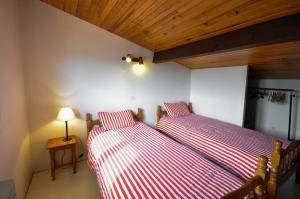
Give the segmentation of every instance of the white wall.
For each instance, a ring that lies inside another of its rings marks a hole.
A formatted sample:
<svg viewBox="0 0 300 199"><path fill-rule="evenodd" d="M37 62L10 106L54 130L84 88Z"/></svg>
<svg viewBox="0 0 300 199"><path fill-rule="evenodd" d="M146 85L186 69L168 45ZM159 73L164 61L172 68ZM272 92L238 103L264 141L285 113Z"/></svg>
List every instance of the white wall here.
<svg viewBox="0 0 300 199"><path fill-rule="evenodd" d="M262 132L284 138L287 138L288 126L289 102L289 94L287 93L286 101L282 104L274 103L269 102L268 99L248 100L247 107L247 117L252 118L251 115L256 119L251 119L251 126L256 129ZM300 80L273 80L253 80L249 81L249 86L252 87L273 88L294 89L300 91ZM300 102L299 93L297 93L296 98L294 98L292 118L291 135L292 138L300 139Z"/></svg>
<svg viewBox="0 0 300 199"><path fill-rule="evenodd" d="M175 63L157 64L151 64L153 53L137 45L52 7L37 0L26 0L23 5L23 19L22 26L23 30L25 74L27 98L29 115L29 123L31 135L33 167L35 171L48 168L49 163L46 148L47 139L58 136L63 136L65 131L63 123L56 121L56 117L60 106L70 106L77 110L78 119L70 123L70 132L81 137L84 144L86 138L85 115L88 111L96 115L97 111L113 111L128 108L136 109L138 107L143 107L146 124L155 125L155 116L156 106L166 101L176 101L180 100L189 101L190 79L190 70ZM137 77L132 71L129 65L121 61L121 57L128 53L143 57L147 68L145 74Z"/></svg>
<svg viewBox="0 0 300 199"><path fill-rule="evenodd" d="M29 131L27 125L26 105L25 101L24 86L22 69L21 51L19 33L19 6L17 0L0 0L0 53L0 93L1 91L0 103L0 180L13 179L15 184L17 196L19 198L23 198L32 173L31 167L30 146Z"/></svg>
<svg viewBox="0 0 300 199"><path fill-rule="evenodd" d="M209 117L221 120L241 126L243 125L243 121L245 101L245 91L247 84L247 66L243 66L239 67L235 67L217 68L196 70L192 70L191 75L191 86L190 99L193 104L193 108L195 113Z"/></svg>

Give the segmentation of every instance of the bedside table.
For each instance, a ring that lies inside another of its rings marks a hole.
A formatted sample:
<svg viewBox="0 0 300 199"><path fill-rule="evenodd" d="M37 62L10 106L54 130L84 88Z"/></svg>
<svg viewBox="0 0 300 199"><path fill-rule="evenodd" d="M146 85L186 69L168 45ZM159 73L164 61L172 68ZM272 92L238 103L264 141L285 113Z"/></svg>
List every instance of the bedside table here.
<svg viewBox="0 0 300 199"><path fill-rule="evenodd" d="M47 149L49 150L51 166L51 172L52 180L55 180L55 170L60 167L70 164L74 165L73 166L73 173L76 173L76 161L77 163L76 156L76 136L73 135L68 137L72 137L72 140L68 141L63 141L63 137L56 138L50 139L48 141ZM70 149L72 154L71 162L61 165L57 165L56 161L55 156L56 151L62 150L66 150L64 149Z"/></svg>

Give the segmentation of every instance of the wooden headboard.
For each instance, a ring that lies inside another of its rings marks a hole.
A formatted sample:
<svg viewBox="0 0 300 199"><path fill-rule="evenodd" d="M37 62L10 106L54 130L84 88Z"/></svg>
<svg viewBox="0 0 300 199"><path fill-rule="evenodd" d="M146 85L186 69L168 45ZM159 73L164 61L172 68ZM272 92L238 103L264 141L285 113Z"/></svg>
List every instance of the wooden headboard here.
<svg viewBox="0 0 300 199"><path fill-rule="evenodd" d="M87 133L88 136L90 132L95 126L96 126L100 127L101 125L99 119L94 120L92 119L92 115L91 113L87 113L86 116ZM134 116L136 120L137 121L141 121L142 123L143 119L142 110L141 108L138 108L136 114L134 114Z"/></svg>
<svg viewBox="0 0 300 199"><path fill-rule="evenodd" d="M162 116L167 115L167 113L164 109L163 111L160 105L159 106L158 104L156 113L157 119L157 123L158 123ZM192 103L188 103L188 105L187 105L190 112L192 113L193 112L192 107Z"/></svg>

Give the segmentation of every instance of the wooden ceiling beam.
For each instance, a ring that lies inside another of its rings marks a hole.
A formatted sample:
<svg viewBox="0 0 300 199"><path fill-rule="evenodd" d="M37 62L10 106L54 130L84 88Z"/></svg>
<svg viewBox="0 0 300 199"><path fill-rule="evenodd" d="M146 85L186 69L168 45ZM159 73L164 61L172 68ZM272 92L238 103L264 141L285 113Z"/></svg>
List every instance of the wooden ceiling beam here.
<svg viewBox="0 0 300 199"><path fill-rule="evenodd" d="M249 48L257 47L270 44L283 43L281 42L300 41L300 13L292 15L269 21L244 28L209 38L180 46L166 50L160 51L154 53L153 62L158 63L173 61L185 58L208 55L219 53L227 52Z"/></svg>

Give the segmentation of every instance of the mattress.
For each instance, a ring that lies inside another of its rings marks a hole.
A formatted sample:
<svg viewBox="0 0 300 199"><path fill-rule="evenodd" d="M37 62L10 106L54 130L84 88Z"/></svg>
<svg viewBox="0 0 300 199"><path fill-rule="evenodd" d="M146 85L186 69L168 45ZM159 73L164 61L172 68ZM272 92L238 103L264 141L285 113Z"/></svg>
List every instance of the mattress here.
<svg viewBox="0 0 300 199"><path fill-rule="evenodd" d="M243 184L243 181L234 175L214 164L188 148L165 136L155 130L138 121L134 126L107 131L100 128L95 129L90 132L88 139L88 162L96 176L103 198L219 198L225 194L237 189Z"/></svg>
<svg viewBox="0 0 300 199"><path fill-rule="evenodd" d="M255 171L259 155L264 155L270 159L274 141L278 139L283 142L283 148L286 148L291 142L255 131L217 120L210 118L194 114L189 114L191 115L174 118L164 117L158 122L157 126L158 130L164 132L178 141L202 153L216 162L237 174L242 179L246 180L253 176L254 171ZM268 166L271 167L271 162L269 161Z"/></svg>

